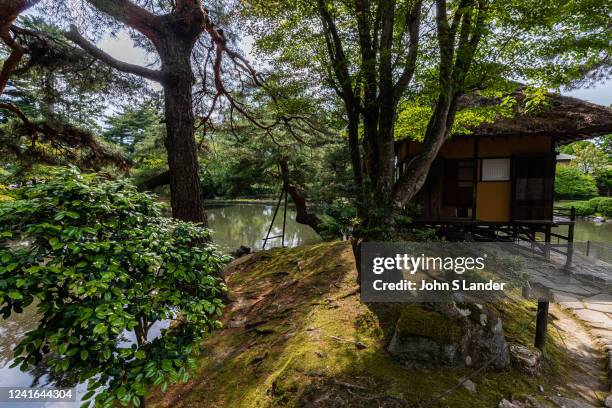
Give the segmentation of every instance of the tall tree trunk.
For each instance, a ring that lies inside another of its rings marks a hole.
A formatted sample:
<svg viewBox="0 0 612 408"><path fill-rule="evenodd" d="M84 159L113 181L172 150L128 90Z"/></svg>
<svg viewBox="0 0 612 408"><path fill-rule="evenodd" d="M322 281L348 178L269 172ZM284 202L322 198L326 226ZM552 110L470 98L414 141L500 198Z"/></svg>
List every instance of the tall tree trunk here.
<svg viewBox="0 0 612 408"><path fill-rule="evenodd" d="M424 184L430 169L431 165L437 156L440 149L453 125L457 106L458 93L453 95L448 95L452 92L449 90L440 94L433 114L428 125L422 152L413 158L408 164L402 176L397 182L394 188L393 195L393 203L396 208L402 208L417 194Z"/></svg>
<svg viewBox="0 0 612 408"><path fill-rule="evenodd" d="M391 207L391 196L394 182L395 162L394 135L394 127L396 112L393 75L393 63L392 54L395 7L395 0L380 0L381 18L379 49L379 87L378 106L379 112L377 125L378 129L378 153L378 162L380 167L378 171L377 194L384 198L385 212L384 216L389 218Z"/></svg>
<svg viewBox="0 0 612 408"><path fill-rule="evenodd" d="M360 204L364 203L365 194L364 189L363 169L362 164L361 153L359 143L359 119L360 121L359 107L353 104L345 103L348 119L348 142L354 181L357 190L356 193L357 199ZM358 211L360 216L364 215L364 209L362 205L359 205Z"/></svg>
<svg viewBox="0 0 612 408"><path fill-rule="evenodd" d="M170 181L172 212L174 218L208 225L204 211L198 169L197 147L195 141L192 89L194 79L190 61L193 43L191 39L185 40L171 33L161 39L159 47L159 53L162 64L162 69L166 74L163 84L164 93L166 132L166 144L170 174Z"/></svg>

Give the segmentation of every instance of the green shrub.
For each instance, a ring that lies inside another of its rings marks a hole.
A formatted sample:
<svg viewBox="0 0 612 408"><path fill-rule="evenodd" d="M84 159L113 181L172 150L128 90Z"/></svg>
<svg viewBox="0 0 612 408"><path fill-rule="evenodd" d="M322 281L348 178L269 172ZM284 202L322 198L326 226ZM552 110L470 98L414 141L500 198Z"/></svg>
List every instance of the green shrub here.
<svg viewBox="0 0 612 408"><path fill-rule="evenodd" d="M216 317L222 314L224 285L217 274L226 259L209 242L209 231L193 224L160 217L160 208L151 196L139 192L127 182L106 180L96 175L85 175L72 168L60 170L46 182L14 190L15 200L0 203L0 311L6 318L35 302L40 320L38 328L28 333L14 351L14 364L25 370L45 359L53 374L77 373L79 381L88 381L88 392L83 399L100 407L139 405L151 386L158 384L164 391L169 384L189 380L187 370L196 366L192 356L203 338L220 325ZM152 339L148 332L153 323L163 321L171 326ZM127 332L134 332L135 344L122 340Z"/></svg>
<svg viewBox="0 0 612 408"><path fill-rule="evenodd" d="M573 201L569 202L561 203L560 207L570 209L568 208L574 207L576 211L576 216L588 216L593 215L597 212L596 206L594 206L588 201Z"/></svg>
<svg viewBox="0 0 612 408"><path fill-rule="evenodd" d="M607 197L595 197L588 200L589 205L592 207L594 212L600 212L599 209L599 205L600 207L601 203L611 199Z"/></svg>
<svg viewBox="0 0 612 408"><path fill-rule="evenodd" d="M588 216L597 214L601 214L607 217L612 217L612 197L596 197L586 201L576 201L568 202L561 204L561 207L568 208L575 207L576 211L576 215L581 216Z"/></svg>
<svg viewBox="0 0 612 408"><path fill-rule="evenodd" d="M567 206L569 207L573 206L575 208L577 217L578 216L587 216L594 215L596 211L589 203L590 202L574 202L571 206Z"/></svg>
<svg viewBox="0 0 612 408"><path fill-rule="evenodd" d="M603 200L599 201L598 208L597 206L597 211L606 217L612 217L612 198L608 197L604 197Z"/></svg>
<svg viewBox="0 0 612 408"><path fill-rule="evenodd" d="M357 215L357 209L352 205L348 199L344 198L337 198L329 205L324 209L324 213L321 217L322 221L320 228L321 228L321 234L324 239L333 239L350 235L353 229L359 222Z"/></svg>
<svg viewBox="0 0 612 408"><path fill-rule="evenodd" d="M555 192L558 198L589 198L597 196L598 192L595 180L592 176L582 173L575 168L570 166L561 166L556 168L555 188Z"/></svg>
<svg viewBox="0 0 612 408"><path fill-rule="evenodd" d="M597 176L597 183L600 188L604 191L608 191L608 195L612 189L612 168L606 168L606 169L600 172Z"/></svg>

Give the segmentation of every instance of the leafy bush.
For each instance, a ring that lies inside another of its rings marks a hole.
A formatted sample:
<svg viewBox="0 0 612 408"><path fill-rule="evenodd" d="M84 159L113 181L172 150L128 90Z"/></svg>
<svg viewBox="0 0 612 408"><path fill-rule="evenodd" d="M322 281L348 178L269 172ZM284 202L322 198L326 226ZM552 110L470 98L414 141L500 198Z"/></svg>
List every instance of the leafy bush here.
<svg viewBox="0 0 612 408"><path fill-rule="evenodd" d="M575 201L564 203L560 206L567 208L575 207L577 216L588 216L597 214L601 214L607 217L612 217L612 197L596 197L586 201Z"/></svg>
<svg viewBox="0 0 612 408"><path fill-rule="evenodd" d="M569 207L573 206L575 208L577 217L578 216L589 216L595 214L596 210L588 203L590 202L574 202L571 206L567 206Z"/></svg>
<svg viewBox="0 0 612 408"><path fill-rule="evenodd" d="M588 204L590 205L593 210L593 212L601 212L599 209L600 205L606 201L610 200L610 198L606 197L595 197L588 200Z"/></svg>
<svg viewBox="0 0 612 408"><path fill-rule="evenodd" d="M591 175L584 174L575 168L570 166L561 166L556 168L555 189L556 195L560 198L590 198L598 195L598 190L594 179Z"/></svg>
<svg viewBox="0 0 612 408"><path fill-rule="evenodd" d="M77 372L79 381L89 381L85 407L95 399L96 406L114 407L118 400L124 406L139 406L150 385L160 385L164 391L169 383L188 380L187 370L195 365L192 355L203 337L220 325L216 317L222 314L224 285L217 273L226 259L209 242L209 231L193 224L159 217L160 209L151 196L136 191L134 187L124 181L109 181L95 175L85 175L72 168L60 170L51 180L14 191L16 200L0 203L0 310L5 318L35 302L40 318L39 328L28 333L15 350L15 364L25 369L46 359L53 373ZM157 338L150 338L149 330L155 322L169 325ZM126 342L123 335L133 332L136 343Z"/></svg>
<svg viewBox="0 0 612 408"><path fill-rule="evenodd" d="M437 234L438 230L431 228L412 228L411 231L412 237L415 241L420 242L434 242L442 240Z"/></svg>
<svg viewBox="0 0 612 408"><path fill-rule="evenodd" d="M1 184L0 185L0 202L5 201L11 201L13 198L8 194L10 193L9 189L5 186Z"/></svg>
<svg viewBox="0 0 612 408"><path fill-rule="evenodd" d="M329 239L348 236L353 229L359 222L357 215L357 209L350 203L348 199L342 198L338 198L325 208L324 213L321 217L322 221L320 226L322 238Z"/></svg>
<svg viewBox="0 0 612 408"><path fill-rule="evenodd" d="M606 169L600 172L597 177L597 183L598 185L602 190L610 192L612 189L612 168L606 168Z"/></svg>
<svg viewBox="0 0 612 408"><path fill-rule="evenodd" d="M612 217L612 198L606 197L598 203L597 211L606 217Z"/></svg>

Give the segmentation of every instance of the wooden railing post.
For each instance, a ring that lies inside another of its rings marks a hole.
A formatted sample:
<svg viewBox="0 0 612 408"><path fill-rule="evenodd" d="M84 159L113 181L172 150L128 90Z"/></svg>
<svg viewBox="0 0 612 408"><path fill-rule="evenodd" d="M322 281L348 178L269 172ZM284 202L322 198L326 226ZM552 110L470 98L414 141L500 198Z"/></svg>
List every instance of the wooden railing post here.
<svg viewBox="0 0 612 408"><path fill-rule="evenodd" d="M551 235L551 227L552 226L548 225L545 228L545 246L544 251L546 260L550 260L550 255Z"/></svg>
<svg viewBox="0 0 612 408"><path fill-rule="evenodd" d="M574 248L573 249L574 233L576 214L576 209L572 205L570 212L570 222L568 225L568 238L567 236L568 243L565 268L570 268L572 264Z"/></svg>

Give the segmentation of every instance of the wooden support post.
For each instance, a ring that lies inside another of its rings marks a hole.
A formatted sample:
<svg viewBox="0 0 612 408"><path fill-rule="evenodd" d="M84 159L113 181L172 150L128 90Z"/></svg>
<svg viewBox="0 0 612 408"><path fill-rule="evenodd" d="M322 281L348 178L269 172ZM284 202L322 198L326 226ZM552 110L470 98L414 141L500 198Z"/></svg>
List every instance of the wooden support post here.
<svg viewBox="0 0 612 408"><path fill-rule="evenodd" d="M283 197L283 194L285 194L285 189L283 185L283 188L279 197L273 216L262 247L262 250L265 249L267 242L270 238L269 238L278 210L280 206L281 201Z"/></svg>
<svg viewBox="0 0 612 408"><path fill-rule="evenodd" d="M550 254L551 234L551 227L552 226L548 225L545 228L545 246L544 250L545 254L545 258L546 260L550 260Z"/></svg>
<svg viewBox="0 0 612 408"><path fill-rule="evenodd" d="M549 302L540 300L538 302L536 321L535 347L543 351L545 350L547 331L548 320L549 306Z"/></svg>
<svg viewBox="0 0 612 408"><path fill-rule="evenodd" d="M284 189L285 197L284 202L284 206L283 225L282 230L281 247L285 248L285 233L286 227L287 207L287 194L288 196L286 189Z"/></svg>
<svg viewBox="0 0 612 408"><path fill-rule="evenodd" d="M576 211L575 207L572 207L570 213L570 222L568 225L568 235L567 239L568 243L568 246L566 254L566 259L565 268L568 269L572 266L574 247L573 249L574 233L576 215Z"/></svg>

